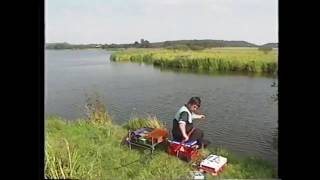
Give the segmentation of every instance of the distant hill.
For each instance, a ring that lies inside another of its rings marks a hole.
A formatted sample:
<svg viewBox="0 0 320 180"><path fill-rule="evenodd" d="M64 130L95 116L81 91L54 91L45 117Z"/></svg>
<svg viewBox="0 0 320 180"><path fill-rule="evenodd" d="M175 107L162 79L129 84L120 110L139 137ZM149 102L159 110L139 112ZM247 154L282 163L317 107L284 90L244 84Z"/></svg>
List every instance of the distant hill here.
<svg viewBox="0 0 320 180"><path fill-rule="evenodd" d="M46 49L79 49L94 48L98 48L102 46L98 44L78 44L78 45L66 43L67 42L63 42L61 43L46 43Z"/></svg>
<svg viewBox="0 0 320 180"><path fill-rule="evenodd" d="M215 47L258 47L257 45L243 41L233 41L215 40L178 40L174 41L167 41L155 43L151 43L151 46L154 47L160 47L164 48L172 46L179 46L183 45L192 46L201 46L206 48Z"/></svg>
<svg viewBox="0 0 320 180"><path fill-rule="evenodd" d="M236 41L214 40L179 40L171 41L157 42L151 43L147 40L141 39L141 41L139 42L134 42L131 44L70 44L65 42L59 43L46 43L46 48L49 49L73 49L96 48L162 48L185 49L195 49L193 50L200 49L218 47L262 47L260 46L255 44L244 41ZM263 45L262 46L265 47L278 47L278 43L268 43Z"/></svg>
<svg viewBox="0 0 320 180"><path fill-rule="evenodd" d="M278 43L268 43L260 46L264 47L275 48L278 48Z"/></svg>

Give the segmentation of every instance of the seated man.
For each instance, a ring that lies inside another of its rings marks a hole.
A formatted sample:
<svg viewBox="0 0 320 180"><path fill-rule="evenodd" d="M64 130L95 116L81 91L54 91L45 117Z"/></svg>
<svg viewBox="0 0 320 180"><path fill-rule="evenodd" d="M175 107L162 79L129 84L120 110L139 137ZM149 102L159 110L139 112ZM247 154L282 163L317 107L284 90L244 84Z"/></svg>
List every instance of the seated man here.
<svg viewBox="0 0 320 180"><path fill-rule="evenodd" d="M183 142L192 141L197 141L197 144L201 149L202 145L207 145L203 141L203 135L204 137L203 131L197 128L194 129L189 138L188 133L193 129L193 125L192 120L195 119L202 119L206 116L202 115L195 114L195 111L200 107L201 103L201 101L199 97L192 97L187 104L186 104L179 109L175 115L173 122L172 134L174 142L175 141L180 141L178 142L185 141Z"/></svg>

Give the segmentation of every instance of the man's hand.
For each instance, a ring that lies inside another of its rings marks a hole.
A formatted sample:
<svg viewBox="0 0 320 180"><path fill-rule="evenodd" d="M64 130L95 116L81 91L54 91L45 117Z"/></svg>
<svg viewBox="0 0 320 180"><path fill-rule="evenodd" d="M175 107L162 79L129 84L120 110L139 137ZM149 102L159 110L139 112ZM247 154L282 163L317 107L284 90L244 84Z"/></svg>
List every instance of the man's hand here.
<svg viewBox="0 0 320 180"><path fill-rule="evenodd" d="M186 135L182 136L184 137L183 141L185 142L189 140L189 137Z"/></svg>
<svg viewBox="0 0 320 180"><path fill-rule="evenodd" d="M200 119L205 119L205 115L200 115Z"/></svg>

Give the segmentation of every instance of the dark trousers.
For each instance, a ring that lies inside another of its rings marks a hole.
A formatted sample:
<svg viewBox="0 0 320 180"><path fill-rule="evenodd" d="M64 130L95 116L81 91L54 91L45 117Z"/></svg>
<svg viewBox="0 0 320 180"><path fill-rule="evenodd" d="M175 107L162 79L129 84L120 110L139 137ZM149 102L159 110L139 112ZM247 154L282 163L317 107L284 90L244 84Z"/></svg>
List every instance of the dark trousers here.
<svg viewBox="0 0 320 180"><path fill-rule="evenodd" d="M204 134L203 131L197 128L195 128L195 129L190 136L188 141L194 141L196 140L198 145L201 146L203 141Z"/></svg>
<svg viewBox="0 0 320 180"><path fill-rule="evenodd" d="M204 135L203 131L197 128L195 128L195 129L191 134L188 141L195 141L195 140L197 141L197 145L201 146L203 142L203 139ZM180 142L184 139L183 136L178 133L176 134L177 133L173 133L173 137L175 141L179 141ZM189 132L190 131L187 131L187 135Z"/></svg>

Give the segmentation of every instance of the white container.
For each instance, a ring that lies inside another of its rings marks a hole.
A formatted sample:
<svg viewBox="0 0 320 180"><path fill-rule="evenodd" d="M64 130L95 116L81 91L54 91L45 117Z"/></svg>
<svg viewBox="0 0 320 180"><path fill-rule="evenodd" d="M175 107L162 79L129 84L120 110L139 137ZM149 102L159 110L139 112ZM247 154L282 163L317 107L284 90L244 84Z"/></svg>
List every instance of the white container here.
<svg viewBox="0 0 320 180"><path fill-rule="evenodd" d="M203 167L209 168L215 171L216 172L218 172L227 162L227 158L224 157L211 154L212 155L210 155L200 163L200 168Z"/></svg>

